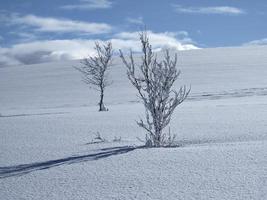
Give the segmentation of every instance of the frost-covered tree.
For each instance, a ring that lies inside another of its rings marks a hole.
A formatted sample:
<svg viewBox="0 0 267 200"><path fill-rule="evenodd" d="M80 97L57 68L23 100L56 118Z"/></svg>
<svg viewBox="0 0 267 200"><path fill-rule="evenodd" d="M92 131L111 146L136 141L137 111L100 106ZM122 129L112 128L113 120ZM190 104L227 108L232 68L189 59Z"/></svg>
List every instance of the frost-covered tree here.
<svg viewBox="0 0 267 200"><path fill-rule="evenodd" d="M112 82L109 79L108 75L108 71L111 65L112 57L113 56L112 43L110 42L104 43L106 44L100 45L97 41L95 44L96 55L94 56L89 56L88 58L84 58L81 62L81 66L75 68L82 73L84 82L89 85L89 87L96 90L100 92L99 111L107 111L107 109L104 104L104 92L107 86L111 85Z"/></svg>
<svg viewBox="0 0 267 200"><path fill-rule="evenodd" d="M166 51L163 60L159 61L153 52L146 32L142 32L140 35L140 39L142 46L142 58L140 64L134 61L132 50L130 52L129 59L125 58L124 54L120 50L120 56L124 64L127 68L127 75L132 85L136 88L145 108L146 114L146 119L138 121L137 124L147 131L146 138L146 145L152 147L156 147L172 145L174 138L170 133L163 132L165 127L170 123L171 117L176 107L184 101L191 90L187 90L185 86L180 87L178 91L173 90L172 86L179 76L181 72L176 68L177 62L177 53L172 60L168 49Z"/></svg>

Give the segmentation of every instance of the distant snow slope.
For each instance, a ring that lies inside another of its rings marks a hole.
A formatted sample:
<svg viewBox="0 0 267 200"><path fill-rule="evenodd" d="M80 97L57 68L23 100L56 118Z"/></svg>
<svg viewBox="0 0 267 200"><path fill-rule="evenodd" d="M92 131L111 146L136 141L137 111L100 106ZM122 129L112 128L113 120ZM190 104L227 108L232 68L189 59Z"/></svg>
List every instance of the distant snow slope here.
<svg viewBox="0 0 267 200"><path fill-rule="evenodd" d="M81 80L80 73L72 67L79 65L79 61L69 61L71 62L48 63L0 68L0 112L9 109L34 108L48 108L93 105L97 104L98 94L94 91L89 89ZM261 90L267 91L267 46L262 46L258 47L226 48L207 49L186 51L178 52L178 67L182 70L181 83L192 86L192 96L197 95L229 92L233 93L244 93L244 89L257 92ZM135 90L131 87L125 75L126 71L118 57L113 60L113 66L110 72L114 84L109 88L107 88L106 103L111 104L126 103L137 99Z"/></svg>
<svg viewBox="0 0 267 200"><path fill-rule="evenodd" d="M177 135L177 142L182 146L178 148L145 149L140 147L141 143L137 138L144 138L144 131L135 125L135 120L143 116L143 106L137 102L136 92L125 76L125 69L119 59L115 57L110 75L114 83L107 91L105 101L109 109L109 112L97 112L98 92L89 89L81 80L81 75L72 67L78 65L79 61L52 63L46 63L35 65L15 66L0 68L0 200L35 199L92 199L96 200L115 199L154 199L172 200L183 199L216 199L263 200L267 199L267 46L256 47L222 48L186 51L178 53L178 65L182 72L181 78L175 87L181 84L191 85L192 91L187 101L177 108L171 123L171 132ZM104 143L91 143L97 131L108 141ZM113 142L114 137L122 137L121 141Z"/></svg>

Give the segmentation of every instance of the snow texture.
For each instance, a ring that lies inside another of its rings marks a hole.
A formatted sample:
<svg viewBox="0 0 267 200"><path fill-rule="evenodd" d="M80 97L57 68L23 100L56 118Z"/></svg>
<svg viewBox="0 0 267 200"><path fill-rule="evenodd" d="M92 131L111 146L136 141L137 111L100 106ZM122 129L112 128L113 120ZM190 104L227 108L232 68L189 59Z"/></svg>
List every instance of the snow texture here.
<svg viewBox="0 0 267 200"><path fill-rule="evenodd" d="M0 68L0 200L33 199L51 199L55 200L92 199L96 200L115 199L119 200L138 199L143 200L166 199L170 200L187 199L205 200L210 199L267 200L267 58L267 47L250 46L252 47L204 49L179 52L178 63L182 72L180 80L176 84L177 89L181 84L192 85L191 95L174 113L171 123L171 130L177 137L178 148L143 148L137 137L144 139L145 132L134 123L144 115L144 110L126 76L126 71L119 58L115 58L110 74L113 84L106 92L106 104L109 108L109 112L98 112L98 93L89 89L81 80L80 74L72 67L78 65L79 61L48 63ZM98 131L107 142L92 141ZM114 137L122 137L121 141L113 141Z"/></svg>

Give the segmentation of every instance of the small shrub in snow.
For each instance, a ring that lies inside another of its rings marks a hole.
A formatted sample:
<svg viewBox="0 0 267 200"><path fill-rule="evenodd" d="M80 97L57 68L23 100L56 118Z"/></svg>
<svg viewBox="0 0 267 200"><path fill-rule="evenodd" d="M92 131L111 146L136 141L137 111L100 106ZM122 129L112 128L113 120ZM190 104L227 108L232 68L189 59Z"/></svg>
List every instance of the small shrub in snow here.
<svg viewBox="0 0 267 200"><path fill-rule="evenodd" d="M175 81L176 81L180 74L176 67L177 63L177 53L172 60L169 53L169 50L166 50L163 60L159 61L152 51L152 47L149 42L149 39L146 32L142 32L140 35L140 39L142 46L142 57L141 64L136 64L135 60L134 60L132 51L130 51L129 60L126 60L121 50L120 52L120 56L127 69L127 74L128 78L132 84L137 90L140 97L144 105L146 113L146 120L141 119L137 124L147 131L146 140L146 146L151 147L170 146L175 137L168 133L163 132L164 128L168 125L175 108L185 100L191 90L187 90L185 86L180 87L178 91L173 90L172 87Z"/></svg>
<svg viewBox="0 0 267 200"><path fill-rule="evenodd" d="M96 133L95 134L95 139L94 137L93 142L106 142L107 140L101 136L99 132L98 132Z"/></svg>
<svg viewBox="0 0 267 200"><path fill-rule="evenodd" d="M91 56L88 58L84 58L81 62L82 66L76 67L75 68L83 74L83 81L87 84L89 84L90 88L94 89L100 92L99 111L108 111L104 104L104 92L107 86L111 85L112 82L109 80L108 75L108 71L111 65L112 58L113 52L112 47L112 43L110 42L106 43L101 46L100 44L96 42L95 45L96 54L95 56Z"/></svg>
<svg viewBox="0 0 267 200"><path fill-rule="evenodd" d="M93 134L95 135L95 136L90 143L86 143L89 144L102 143L107 142L111 142L109 141L103 137L101 135L99 132L97 132ZM112 141L113 142L121 142L121 137L116 137L116 135Z"/></svg>
<svg viewBox="0 0 267 200"><path fill-rule="evenodd" d="M120 142L121 141L121 137L117 137L115 136L113 140L113 142Z"/></svg>

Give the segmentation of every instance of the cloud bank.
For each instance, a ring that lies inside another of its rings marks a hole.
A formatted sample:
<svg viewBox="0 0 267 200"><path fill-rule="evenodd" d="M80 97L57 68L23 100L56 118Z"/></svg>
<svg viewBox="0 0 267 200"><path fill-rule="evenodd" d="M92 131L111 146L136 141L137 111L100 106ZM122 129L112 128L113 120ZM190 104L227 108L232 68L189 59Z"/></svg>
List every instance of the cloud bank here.
<svg viewBox="0 0 267 200"><path fill-rule="evenodd" d="M112 28L111 26L105 23L92 23L74 20L65 19L61 19L49 17L41 17L34 15L28 15L22 16L17 14L13 14L9 16L6 16L6 20L11 24L9 25L18 25L25 26L33 28L34 31L43 32L65 33L73 33L94 34L101 34L110 32Z"/></svg>
<svg viewBox="0 0 267 200"><path fill-rule="evenodd" d="M38 63L54 61L59 61L76 59L80 59L86 56L95 54L94 45L95 40L77 39L72 39L70 40L47 40L28 42L24 43L16 44L8 48L0 48L0 66ZM176 33L172 32L156 33L148 30L149 38L154 50L158 51L164 48L172 48L178 50L184 50L197 49L198 47L194 45L194 42L187 36L186 32L180 32ZM132 49L135 52L141 52L140 45L138 36L138 32L122 32L114 35L108 40L112 42L115 51L119 49L126 50ZM179 39L176 37L183 35L183 38ZM105 42L102 40L97 40L100 42Z"/></svg>

